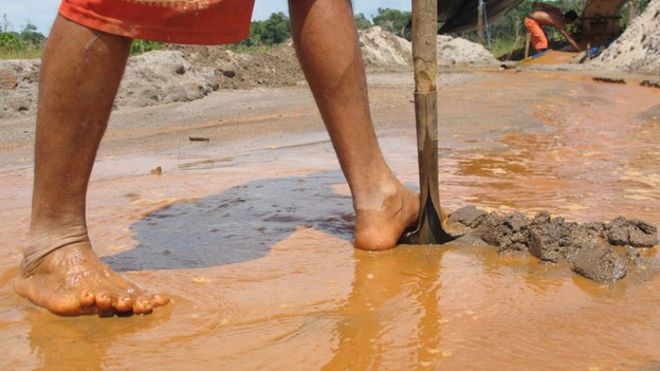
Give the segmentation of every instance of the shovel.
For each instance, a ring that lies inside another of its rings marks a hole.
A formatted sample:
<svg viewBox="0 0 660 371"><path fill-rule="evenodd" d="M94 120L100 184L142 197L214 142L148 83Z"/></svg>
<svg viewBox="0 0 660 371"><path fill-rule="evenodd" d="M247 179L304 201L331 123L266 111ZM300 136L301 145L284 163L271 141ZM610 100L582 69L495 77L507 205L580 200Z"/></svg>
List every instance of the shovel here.
<svg viewBox="0 0 660 371"><path fill-rule="evenodd" d="M412 244L443 244L451 241L459 237L448 232L444 225L445 215L441 212L438 185L438 154L437 105L436 79L437 73L437 0L412 0L412 41L415 87L414 101L415 107L420 185L420 213L415 229L403 235L402 242Z"/></svg>

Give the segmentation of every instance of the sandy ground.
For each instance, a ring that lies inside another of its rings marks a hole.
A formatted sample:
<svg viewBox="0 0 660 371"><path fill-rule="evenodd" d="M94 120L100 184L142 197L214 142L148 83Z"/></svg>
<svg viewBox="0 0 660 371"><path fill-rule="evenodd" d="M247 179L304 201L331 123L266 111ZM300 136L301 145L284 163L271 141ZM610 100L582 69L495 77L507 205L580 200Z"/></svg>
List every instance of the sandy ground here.
<svg viewBox="0 0 660 371"><path fill-rule="evenodd" d="M93 174L88 203L90 232L97 250L112 267L150 290L170 292L175 302L149 317L61 319L34 307L13 293L11 286L28 225L32 174L33 117L0 123L0 217L0 326L1 368L127 369L135 367L256 369L380 368L517 369L635 369L658 366L660 359L660 289L660 278L654 266L647 274L604 286L581 278L561 265L542 264L532 258L499 256L491 249L454 245L439 249L408 247L377 254L352 250L351 206L344 181L310 94L304 87L219 91L192 102L115 111ZM607 220L621 214L660 224L660 90L637 85L645 76L624 75L628 85L597 83L585 72L472 70L447 72L441 76L440 115L441 194L443 206L452 211L467 204L504 212L515 209L530 215L544 209L574 221ZM411 77L408 72L370 75L372 112L386 157L402 180L415 187L417 171ZM657 248L643 250L644 255L658 264ZM210 142L189 142L188 136L208 137ZM163 169L160 177L149 172L159 165Z"/></svg>

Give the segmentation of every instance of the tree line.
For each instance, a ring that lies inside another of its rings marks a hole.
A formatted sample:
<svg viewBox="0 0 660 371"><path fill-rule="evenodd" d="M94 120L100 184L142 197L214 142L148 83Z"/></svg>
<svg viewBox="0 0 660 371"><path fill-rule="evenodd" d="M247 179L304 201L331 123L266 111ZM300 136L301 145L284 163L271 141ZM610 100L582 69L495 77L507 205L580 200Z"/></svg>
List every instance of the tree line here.
<svg viewBox="0 0 660 371"><path fill-rule="evenodd" d="M11 30L7 16L4 14L0 23L0 49L17 51L25 49L38 49L42 47L42 45L46 38L43 34L37 31L37 27L29 21L25 24L21 31L17 32Z"/></svg>
<svg viewBox="0 0 660 371"><path fill-rule="evenodd" d="M271 46L279 44L287 40L291 37L290 25L288 16L283 12L274 13L266 20L251 22L250 36L239 44L246 47L263 46ZM379 26L388 31L403 36L403 30L411 17L410 12L386 8L379 8L377 14L370 19L362 13L355 14L355 22L358 29L367 29L375 26Z"/></svg>

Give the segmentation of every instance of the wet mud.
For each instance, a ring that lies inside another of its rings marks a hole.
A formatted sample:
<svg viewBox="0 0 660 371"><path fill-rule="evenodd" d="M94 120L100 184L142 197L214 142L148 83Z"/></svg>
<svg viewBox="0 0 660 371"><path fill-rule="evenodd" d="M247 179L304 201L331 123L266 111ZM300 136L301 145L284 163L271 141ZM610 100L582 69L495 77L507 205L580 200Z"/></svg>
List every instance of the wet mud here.
<svg viewBox="0 0 660 371"><path fill-rule="evenodd" d="M622 278L632 269L644 268L653 263L652 259L645 260L633 249L642 248L650 248L657 244L657 228L643 221L627 219L621 216L610 222L600 222L578 223L565 221L563 217L553 217L547 212L541 212L531 219L518 212L502 215L495 212L488 213L473 206L467 206L452 213L448 219L450 223L460 224L465 228L462 243L471 244L481 241L497 248L498 253L527 253L544 262L555 263L567 262L573 271L587 278L602 282L612 282ZM614 251L614 246L621 246L626 249L619 252Z"/></svg>

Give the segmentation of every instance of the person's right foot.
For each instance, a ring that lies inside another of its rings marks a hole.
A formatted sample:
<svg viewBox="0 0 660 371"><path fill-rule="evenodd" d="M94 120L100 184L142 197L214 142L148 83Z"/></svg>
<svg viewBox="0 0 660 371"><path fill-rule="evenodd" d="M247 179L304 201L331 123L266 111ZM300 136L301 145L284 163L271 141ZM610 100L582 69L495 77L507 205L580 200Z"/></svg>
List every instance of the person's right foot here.
<svg viewBox="0 0 660 371"><path fill-rule="evenodd" d="M37 305L45 308L55 314L66 316L88 314L111 315L115 313L124 313L147 314L155 307L166 304L169 300L166 296L160 295L147 296L142 290L127 281L104 264L100 260L93 251L89 243L79 243L66 246L52 252L41 261L37 267L30 272L21 272L21 276L16 281L14 287L17 292Z"/></svg>
<svg viewBox="0 0 660 371"><path fill-rule="evenodd" d="M394 188L394 193L381 195L381 205L379 209L356 209L355 236L355 247L366 250L384 250L396 247L401 236L405 230L416 222L419 211L419 196L396 181Z"/></svg>

